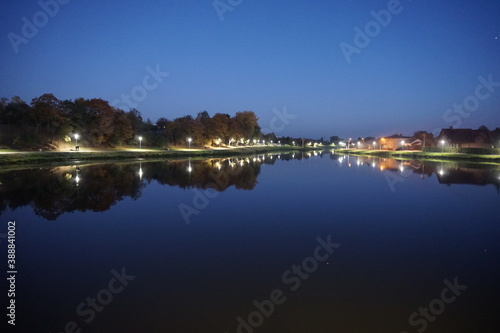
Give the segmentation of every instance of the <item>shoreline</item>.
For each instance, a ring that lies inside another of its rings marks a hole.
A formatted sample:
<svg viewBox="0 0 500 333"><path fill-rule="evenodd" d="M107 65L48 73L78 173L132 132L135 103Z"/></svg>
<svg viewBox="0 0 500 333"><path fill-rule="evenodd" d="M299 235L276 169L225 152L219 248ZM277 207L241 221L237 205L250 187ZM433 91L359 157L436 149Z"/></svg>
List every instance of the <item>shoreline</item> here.
<svg viewBox="0 0 500 333"><path fill-rule="evenodd" d="M431 152L405 150L401 151L385 150L373 150L351 149L338 149L334 152L341 154L378 157L384 158L401 159L409 160L414 159L426 161L440 161L444 162L451 161L474 162L489 162L495 164L500 164L500 155L477 154L461 153Z"/></svg>
<svg viewBox="0 0 500 333"><path fill-rule="evenodd" d="M500 165L500 155L473 154L459 153L408 151L376 150L348 149L334 149L330 146L314 147L280 146L248 146L246 147L199 149L174 149L170 150L156 149L85 149L78 151L24 151L0 150L0 165L4 166L27 165L31 164L35 165L55 163L73 163L81 161L119 161L145 159L146 160L160 159L225 157L230 156L276 152L311 151L326 151L335 153L409 160L414 159L432 161L442 161L487 162Z"/></svg>
<svg viewBox="0 0 500 333"><path fill-rule="evenodd" d="M156 149L105 149L99 150L87 149L83 149L79 151L44 151L40 152L34 151L4 151L0 150L0 165L18 165L54 163L72 163L80 161L117 161L121 160L156 159L189 158L225 157L229 156L253 154L272 152L287 152L309 150L317 150L321 148L307 148L288 146L251 146L249 147L222 148L208 149L174 149L170 150Z"/></svg>

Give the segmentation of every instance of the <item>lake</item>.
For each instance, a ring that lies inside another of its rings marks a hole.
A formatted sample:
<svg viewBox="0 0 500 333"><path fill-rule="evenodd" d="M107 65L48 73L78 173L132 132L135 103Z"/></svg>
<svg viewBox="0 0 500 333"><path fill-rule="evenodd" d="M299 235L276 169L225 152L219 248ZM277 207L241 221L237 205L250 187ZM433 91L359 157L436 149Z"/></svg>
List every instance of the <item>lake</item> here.
<svg viewBox="0 0 500 333"><path fill-rule="evenodd" d="M5 283L8 221L15 221L16 266L15 297L15 332L395 332L498 332L500 264L500 167L496 165L409 161L337 155L331 152L316 153L270 154L217 159L85 164L0 171L0 194L2 270L2 295L10 286ZM2 297L6 321L8 301Z"/></svg>

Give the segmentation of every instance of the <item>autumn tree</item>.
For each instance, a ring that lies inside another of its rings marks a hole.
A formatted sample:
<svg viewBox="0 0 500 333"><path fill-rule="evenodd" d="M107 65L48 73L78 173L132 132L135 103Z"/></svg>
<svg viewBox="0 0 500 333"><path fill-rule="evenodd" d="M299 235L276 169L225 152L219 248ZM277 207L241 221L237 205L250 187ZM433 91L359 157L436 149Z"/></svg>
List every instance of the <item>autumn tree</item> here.
<svg viewBox="0 0 500 333"><path fill-rule="evenodd" d="M207 136L210 140L214 141L220 139L224 141L228 138L229 134L229 130L230 122L231 117L227 114L217 113L207 121L206 129Z"/></svg>
<svg viewBox="0 0 500 333"><path fill-rule="evenodd" d="M141 113L136 109L134 108L127 112L126 111L126 115L129 120L133 130L134 134L139 134L143 129L144 122Z"/></svg>
<svg viewBox="0 0 500 333"><path fill-rule="evenodd" d="M15 95L10 101L6 98L2 98L2 106L0 110L0 123L4 124L11 125L25 126L29 119L28 115L30 112L30 106L19 97Z"/></svg>
<svg viewBox="0 0 500 333"><path fill-rule="evenodd" d="M249 139L259 134L260 131L256 131L258 124L258 118L253 111L244 111L242 112L237 112L235 116L233 125L237 125L234 131L238 137L242 137L246 139Z"/></svg>
<svg viewBox="0 0 500 333"><path fill-rule="evenodd" d="M111 137L115 129L115 122L114 124L115 117L114 110L107 101L100 99L91 99L86 102L87 109L86 107L87 114L91 120L89 124L89 139L94 143L98 145L108 144L108 141Z"/></svg>
<svg viewBox="0 0 500 333"><path fill-rule="evenodd" d="M122 145L130 142L134 138L135 134L133 126L128 114L121 110L115 110L114 115L114 130L108 142L113 145Z"/></svg>
<svg viewBox="0 0 500 333"><path fill-rule="evenodd" d="M62 105L61 101L52 94L46 94L33 99L31 103L32 106L28 113L30 118L34 121L37 133L42 127L47 129L50 132L51 142L56 134L60 135L67 134L58 132L58 130L62 128L62 126L68 123L69 119L63 111Z"/></svg>

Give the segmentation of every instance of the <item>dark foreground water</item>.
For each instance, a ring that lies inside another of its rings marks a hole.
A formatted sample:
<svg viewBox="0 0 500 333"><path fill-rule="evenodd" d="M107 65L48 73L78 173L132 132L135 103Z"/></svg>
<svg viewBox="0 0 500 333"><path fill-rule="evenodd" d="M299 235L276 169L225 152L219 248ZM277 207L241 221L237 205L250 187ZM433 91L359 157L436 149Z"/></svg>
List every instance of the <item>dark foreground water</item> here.
<svg viewBox="0 0 500 333"><path fill-rule="evenodd" d="M338 156L326 154L270 155L214 160L85 165L0 172L2 315L5 332L345 332L498 332L500 303L500 169L494 166L429 163ZM8 221L15 221L15 295L8 295L7 239ZM10 302L15 299L15 326L7 325Z"/></svg>

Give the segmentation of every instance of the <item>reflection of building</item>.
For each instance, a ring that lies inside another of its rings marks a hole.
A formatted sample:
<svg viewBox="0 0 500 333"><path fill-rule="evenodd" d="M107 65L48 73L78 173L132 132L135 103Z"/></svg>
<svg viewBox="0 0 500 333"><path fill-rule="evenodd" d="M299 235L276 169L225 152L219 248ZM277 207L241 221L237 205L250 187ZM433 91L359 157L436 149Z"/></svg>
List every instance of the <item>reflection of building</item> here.
<svg viewBox="0 0 500 333"><path fill-rule="evenodd" d="M379 161L379 166L380 170L392 170L396 171L400 169L400 164L402 163L394 159L386 158L381 158Z"/></svg>
<svg viewBox="0 0 500 333"><path fill-rule="evenodd" d="M436 174L436 175L440 184L445 184L449 185L456 184L486 185L490 184L494 185L497 189L500 189L500 170L496 169L482 169L460 168L451 168L441 167Z"/></svg>
<svg viewBox="0 0 500 333"><path fill-rule="evenodd" d="M442 129L437 139L439 144L443 144L447 147L460 148L493 148L493 142L492 138L491 133L488 129L482 128L477 130L467 129Z"/></svg>

